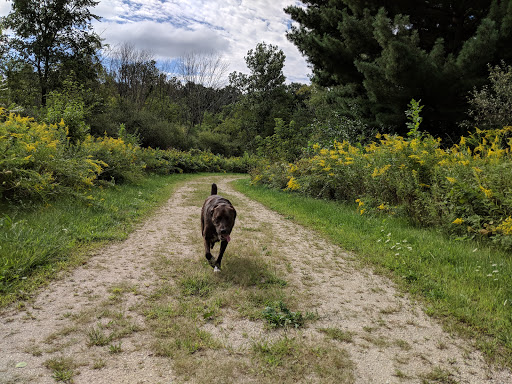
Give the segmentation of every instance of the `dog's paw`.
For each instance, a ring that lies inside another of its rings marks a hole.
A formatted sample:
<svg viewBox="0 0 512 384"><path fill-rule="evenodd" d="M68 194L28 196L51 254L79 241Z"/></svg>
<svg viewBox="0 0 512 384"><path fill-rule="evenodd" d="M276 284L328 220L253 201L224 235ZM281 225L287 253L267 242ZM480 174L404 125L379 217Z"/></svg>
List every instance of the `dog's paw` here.
<svg viewBox="0 0 512 384"><path fill-rule="evenodd" d="M221 270L218 266L214 266L214 272L216 273L221 272Z"/></svg>

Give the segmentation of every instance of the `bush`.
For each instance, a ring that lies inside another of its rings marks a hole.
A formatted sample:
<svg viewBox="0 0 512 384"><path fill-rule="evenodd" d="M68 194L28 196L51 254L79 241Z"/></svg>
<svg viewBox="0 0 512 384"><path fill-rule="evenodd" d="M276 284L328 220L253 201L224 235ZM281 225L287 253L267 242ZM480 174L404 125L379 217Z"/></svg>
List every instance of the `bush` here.
<svg viewBox="0 0 512 384"><path fill-rule="evenodd" d="M103 170L105 164L101 161L87 157L80 147L72 145L69 141L67 128L62 120L59 124L40 124L30 118L12 114L7 114L0 107L0 163L2 169L0 173L0 197L18 200L45 200L56 194L65 193L74 193L92 186L94 181Z"/></svg>
<svg viewBox="0 0 512 384"><path fill-rule="evenodd" d="M346 142L334 142L332 148L324 148L315 144L310 155L292 164L280 163L269 163L259 166L251 172L253 182L265 183L271 186L318 197L357 203L357 209L360 214L402 213L417 224L425 226L437 226L456 236L466 238L489 238L508 249L512 249L512 126L496 130L478 130L467 137L461 137L460 142L449 148L442 148L440 140L418 131L415 123L408 138L395 135L377 135L376 140L362 148Z"/></svg>
<svg viewBox="0 0 512 384"><path fill-rule="evenodd" d="M87 199L87 190L98 184L128 182L135 182L148 172L163 174L199 172L247 172L257 164L258 160L246 154L242 157L226 158L206 151L194 150L185 152L176 149L164 150L139 147L137 136L127 133L123 125L118 132L118 139L106 135L96 138L88 134L81 140L73 141L70 137L68 128L62 119L58 124L38 124L34 119L7 113L0 107L0 199L9 199L16 202L44 201L63 194L71 194Z"/></svg>
<svg viewBox="0 0 512 384"><path fill-rule="evenodd" d="M470 109L468 114L472 120L466 121L461 124L464 127L472 130L475 126L486 129L498 129L504 126L512 125L512 67L503 63L494 67L489 66L489 78L490 84L483 86L480 90L474 89L469 98Z"/></svg>
<svg viewBox="0 0 512 384"><path fill-rule="evenodd" d="M62 120L67 128L67 133L72 143L83 140L91 129L85 123L87 113L84 102L81 95L84 91L82 86L75 83L67 79L64 83L64 92L53 91L48 95L45 122L48 124L59 124Z"/></svg>

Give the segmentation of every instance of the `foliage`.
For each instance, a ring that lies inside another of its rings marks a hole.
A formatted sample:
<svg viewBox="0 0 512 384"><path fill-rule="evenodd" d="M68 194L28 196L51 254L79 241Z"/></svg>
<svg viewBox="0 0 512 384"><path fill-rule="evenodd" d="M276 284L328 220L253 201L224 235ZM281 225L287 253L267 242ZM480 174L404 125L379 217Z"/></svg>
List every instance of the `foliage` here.
<svg viewBox="0 0 512 384"><path fill-rule="evenodd" d="M475 126L481 129L495 129L512 124L512 67L506 64L502 61L500 65L492 66L488 65L490 85L484 85L479 91L475 88L471 94L469 100L470 108L468 112L471 121L465 121L462 126L472 130Z"/></svg>
<svg viewBox="0 0 512 384"><path fill-rule="evenodd" d="M63 119L57 124L41 124L30 118L7 113L0 108L0 186L0 198L17 202L46 201L61 195L75 195L87 200L89 188L100 185L138 180L146 172L165 174L189 172L246 172L256 164L256 160L248 155L235 158L227 158L198 150L186 152L175 150L162 150L139 147L136 137L127 133L124 128L119 129L119 139L108 136L96 137L87 134L82 140L71 141L68 128ZM71 108L69 112L74 113L75 109Z"/></svg>
<svg viewBox="0 0 512 384"><path fill-rule="evenodd" d="M257 135L264 137L273 134L274 118L284 116L276 116L275 113L282 102L285 94L285 78L283 71L285 57L284 52L277 47L271 44L259 43L254 50L249 50L245 59L250 75L239 73L231 73L229 77L230 85L244 95L240 103L249 111L249 122L248 127L251 131L253 137Z"/></svg>
<svg viewBox="0 0 512 384"><path fill-rule="evenodd" d="M57 124L63 120L68 130L68 136L73 144L84 139L90 130L85 121L87 116L87 112L85 106L82 95L84 93L83 86L69 80L64 80L64 88L63 92L53 91L48 94L45 122L49 124Z"/></svg>
<svg viewBox="0 0 512 384"><path fill-rule="evenodd" d="M258 155L271 161L278 160L289 161L293 161L299 157L302 153L303 148L305 148L307 144L306 140L308 136L305 129L301 129L293 120L287 125L281 118L276 118L275 123L274 134L263 138L260 136L256 136L257 152Z"/></svg>
<svg viewBox="0 0 512 384"><path fill-rule="evenodd" d="M268 163L252 171L253 181L267 184L278 188L296 191L312 196L359 203L357 208L360 214L402 214L419 225L440 227L455 236L466 238L489 238L508 249L512 249L512 240L510 227L512 212L512 178L510 172L512 165L512 126L496 130L477 130L449 148L442 148L441 140L417 131L418 116L418 104L410 111L412 128L408 138L389 134L377 135L376 140L363 147L355 146L346 141L334 141L332 148L322 148L319 144L312 146L312 154L291 164L279 162Z"/></svg>
<svg viewBox="0 0 512 384"><path fill-rule="evenodd" d="M106 166L103 162L92 158L81 148L71 145L67 136L68 132L63 121L58 124L40 124L29 118L11 114L7 115L0 108L0 146L2 154L0 160L2 171L0 175L0 197L6 197L24 200L47 199L54 195L64 193L72 193L89 188Z"/></svg>
<svg viewBox="0 0 512 384"><path fill-rule="evenodd" d="M42 104L45 105L47 93L52 90L50 81L56 81L55 76L62 71L57 71L58 66L70 69L70 67L86 79L90 72L92 58L101 46L100 37L95 33L90 31L91 27L91 20L100 18L88 10L99 3L93 0L71 0L59 1L53 0L35 1L13 0L12 5L12 10L3 20L4 25L14 31L14 36L9 39L9 47L15 51L23 61L33 66L34 70L38 75Z"/></svg>
<svg viewBox="0 0 512 384"><path fill-rule="evenodd" d="M19 106L12 102L10 95L10 91L8 87L7 80L0 74L0 107L5 108L7 112L18 113L23 112L23 107Z"/></svg>
<svg viewBox="0 0 512 384"><path fill-rule="evenodd" d="M511 52L505 48L512 37L512 30L509 26L512 13L512 5L507 1L491 1L477 0L467 3L452 1L431 1L423 0L392 2L374 0L359 2L351 0L331 1L308 0L296 5L289 6L285 10L296 23L286 35L306 57L313 70L313 81L322 86L343 88L347 99L358 103L365 118L371 119L373 126L392 126L399 134L403 129L405 120L402 112L411 98L421 98L426 106L425 111L427 130L433 134L453 134L456 127L452 123L462 120L466 107L466 95L473 87L482 85L485 81L484 71L488 62L495 66L500 60L511 61ZM342 115L351 113L345 105Z"/></svg>
<svg viewBox="0 0 512 384"><path fill-rule="evenodd" d="M291 327L298 328L304 325L304 318L301 312L291 312L282 301L280 301L271 306L267 306L263 312L263 317L271 327Z"/></svg>

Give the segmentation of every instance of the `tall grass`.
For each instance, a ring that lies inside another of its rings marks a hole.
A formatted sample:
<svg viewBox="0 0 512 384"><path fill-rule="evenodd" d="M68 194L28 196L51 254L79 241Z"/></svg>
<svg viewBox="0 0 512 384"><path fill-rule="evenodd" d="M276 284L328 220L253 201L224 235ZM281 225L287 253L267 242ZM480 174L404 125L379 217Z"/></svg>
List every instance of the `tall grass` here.
<svg viewBox="0 0 512 384"><path fill-rule="evenodd" d="M383 215L361 215L360 210L352 205L306 197L296 194L251 184L246 180L237 182L237 188L242 192L300 223L311 227L346 249L354 251L361 262L371 264L390 276L405 289L424 302L428 314L444 320L446 325L476 339L481 349L491 358L512 366L512 287L510 283L512 275L512 261L508 252L496 250L479 242L450 239L435 229L424 229L412 226L405 219Z"/></svg>

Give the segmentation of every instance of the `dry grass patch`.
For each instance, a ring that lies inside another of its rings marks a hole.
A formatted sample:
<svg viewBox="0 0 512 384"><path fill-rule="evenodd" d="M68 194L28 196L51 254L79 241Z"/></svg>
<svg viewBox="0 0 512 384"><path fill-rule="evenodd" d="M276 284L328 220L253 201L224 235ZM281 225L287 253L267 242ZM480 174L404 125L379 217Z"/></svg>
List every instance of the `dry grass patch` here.
<svg viewBox="0 0 512 384"><path fill-rule="evenodd" d="M263 341L255 342L253 346L254 362L267 382L291 383L302 382L305 378L308 382L329 383L354 383L353 365L346 351L338 348L332 343L325 341L316 341L313 346L301 340L300 336L290 337L286 335L274 341Z"/></svg>

